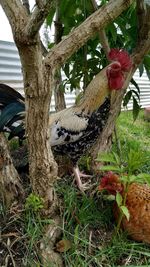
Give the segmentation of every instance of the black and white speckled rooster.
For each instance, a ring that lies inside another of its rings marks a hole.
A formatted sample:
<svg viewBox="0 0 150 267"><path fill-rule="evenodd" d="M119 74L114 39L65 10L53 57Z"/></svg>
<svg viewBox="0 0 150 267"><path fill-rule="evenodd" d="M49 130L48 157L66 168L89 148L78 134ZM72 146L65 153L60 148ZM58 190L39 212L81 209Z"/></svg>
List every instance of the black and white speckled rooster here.
<svg viewBox="0 0 150 267"><path fill-rule="evenodd" d="M124 81L124 73L129 71L132 65L131 59L125 50L111 49L109 56L111 63L101 71L95 77L88 86L82 99L77 104L72 107L50 115L49 123L51 136L50 139L50 144L53 151L61 155L68 155L73 163L73 170L78 187L82 191L87 187L81 183L81 179L82 175L79 170L77 163L79 158L93 145L106 124L109 115L110 107L110 98L112 90L118 90L122 88ZM24 98L14 90L6 85L0 84L0 109L2 110L0 118L0 131L10 131L10 138L17 135L22 138L24 134L23 123L21 122L23 114L23 110L25 109L24 102ZM18 125L15 124L19 121Z"/></svg>

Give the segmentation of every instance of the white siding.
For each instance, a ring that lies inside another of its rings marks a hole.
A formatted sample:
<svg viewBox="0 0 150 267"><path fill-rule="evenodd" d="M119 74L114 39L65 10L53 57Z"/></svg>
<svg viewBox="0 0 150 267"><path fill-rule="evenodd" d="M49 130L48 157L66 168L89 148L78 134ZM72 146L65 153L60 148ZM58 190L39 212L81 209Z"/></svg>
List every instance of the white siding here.
<svg viewBox="0 0 150 267"><path fill-rule="evenodd" d="M133 77L136 82L138 85L140 89L140 104L142 108L144 108L150 106L150 81L147 76L146 72L143 73L142 77L139 76L139 71L137 70ZM128 109L132 109L132 101L130 101L128 105ZM136 89L130 82L130 88L134 90L136 90Z"/></svg>
<svg viewBox="0 0 150 267"><path fill-rule="evenodd" d="M22 74L20 58L18 52L18 51L14 43L12 42L0 41L0 83L4 83L19 91L22 95L24 95L23 86L23 78ZM67 108L73 105L75 101L75 92L69 93L71 92L66 92L65 96ZM51 110L54 111L55 104L54 99L54 97L52 97L51 106Z"/></svg>
<svg viewBox="0 0 150 267"><path fill-rule="evenodd" d="M20 60L17 48L13 42L0 41L0 83L5 83L16 89L21 93L23 94L23 80ZM135 82L139 85L141 92L140 100L140 104L142 108L150 106L150 82L145 72L140 78L138 71L137 71L134 76ZM65 94L65 95L67 107L68 107L74 104L75 98L75 92L71 93L69 92ZM54 110L54 98L52 98L52 100L51 109ZM128 106L128 109L132 109L132 102L131 100ZM134 89L134 85L130 84L130 87Z"/></svg>

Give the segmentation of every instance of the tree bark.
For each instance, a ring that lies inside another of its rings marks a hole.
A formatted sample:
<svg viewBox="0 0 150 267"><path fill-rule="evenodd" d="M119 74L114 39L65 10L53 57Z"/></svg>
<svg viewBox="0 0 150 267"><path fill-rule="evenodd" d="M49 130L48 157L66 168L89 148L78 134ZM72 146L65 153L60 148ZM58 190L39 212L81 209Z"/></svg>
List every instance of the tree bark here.
<svg viewBox="0 0 150 267"><path fill-rule="evenodd" d="M16 170L13 165L12 160L10 155L8 146L7 141L3 133L0 133L0 198L8 209L14 202L15 201L20 202L20 200L24 198L24 193L23 188L21 183L20 178Z"/></svg>
<svg viewBox="0 0 150 267"><path fill-rule="evenodd" d="M22 64L23 68L24 84L26 99L26 105L27 109L26 116L26 133L28 141L29 155L29 168L30 176L32 187L34 192L44 198L46 202L51 200L53 200L53 194L50 193L53 187L53 183L57 176L57 165L54 160L52 153L50 149L48 123L49 125L49 102L51 98L52 89L50 90L53 86L53 75L52 70L46 70L42 63L42 55L40 42L38 36L36 41L34 37L34 42L32 46L28 47L22 46L18 43L19 50ZM30 61L27 59L30 58Z"/></svg>

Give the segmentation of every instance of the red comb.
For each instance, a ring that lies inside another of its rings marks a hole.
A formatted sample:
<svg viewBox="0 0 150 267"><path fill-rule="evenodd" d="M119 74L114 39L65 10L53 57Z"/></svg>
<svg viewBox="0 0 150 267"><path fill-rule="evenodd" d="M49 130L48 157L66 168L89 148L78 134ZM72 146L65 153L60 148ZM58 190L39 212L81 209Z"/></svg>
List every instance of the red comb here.
<svg viewBox="0 0 150 267"><path fill-rule="evenodd" d="M123 71L129 71L132 66L132 61L127 51L123 50L120 50L116 48L112 48L114 49L111 49L108 56L109 60L116 61L118 61L121 65L122 72Z"/></svg>
<svg viewBox="0 0 150 267"><path fill-rule="evenodd" d="M114 195L116 195L116 192L120 192L120 194L123 190L123 188L124 188L119 179L119 176L118 175L113 173L114 172L110 172L106 173L104 177L101 178L100 185L98 186L98 190L101 191L104 189L105 189L110 193Z"/></svg>

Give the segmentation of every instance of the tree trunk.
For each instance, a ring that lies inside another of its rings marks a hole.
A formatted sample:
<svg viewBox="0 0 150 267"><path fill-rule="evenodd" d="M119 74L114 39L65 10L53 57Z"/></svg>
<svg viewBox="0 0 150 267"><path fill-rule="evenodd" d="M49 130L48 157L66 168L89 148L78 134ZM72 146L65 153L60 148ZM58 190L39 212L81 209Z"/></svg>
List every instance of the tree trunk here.
<svg viewBox="0 0 150 267"><path fill-rule="evenodd" d="M10 155L8 146L7 141L3 133L0 133L0 198L6 206L8 208L12 205L14 201L18 201L16 202L22 201L20 200L24 198L23 188L21 184L19 176L16 170L13 165L12 160Z"/></svg>
<svg viewBox="0 0 150 267"><path fill-rule="evenodd" d="M50 101L52 92L53 91L49 89L53 87L53 74L51 70L47 70L45 66L43 66L42 59L42 55L40 42L38 37L29 45L22 45L19 41L17 44L19 51L23 68L24 84L25 87L26 105L27 110L26 115L26 133L28 142L29 154L29 168L30 176L32 187L34 192L44 198L46 203L53 201L53 195L52 191L53 183L57 176L57 165L54 160L50 147L49 140L49 132L48 130ZM30 61L28 60L30 57Z"/></svg>

